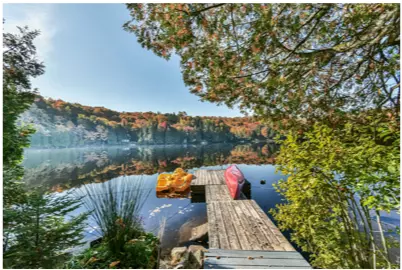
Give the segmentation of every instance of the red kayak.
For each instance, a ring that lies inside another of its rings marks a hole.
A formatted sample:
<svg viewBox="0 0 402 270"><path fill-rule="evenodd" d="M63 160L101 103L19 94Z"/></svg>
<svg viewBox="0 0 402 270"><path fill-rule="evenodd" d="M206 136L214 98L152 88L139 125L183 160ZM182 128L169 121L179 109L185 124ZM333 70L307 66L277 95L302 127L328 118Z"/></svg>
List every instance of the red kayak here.
<svg viewBox="0 0 402 270"><path fill-rule="evenodd" d="M245 182L245 179L243 174L236 165L231 165L226 169L224 174L227 186L229 190L230 194L233 199L238 199L240 196L242 188Z"/></svg>

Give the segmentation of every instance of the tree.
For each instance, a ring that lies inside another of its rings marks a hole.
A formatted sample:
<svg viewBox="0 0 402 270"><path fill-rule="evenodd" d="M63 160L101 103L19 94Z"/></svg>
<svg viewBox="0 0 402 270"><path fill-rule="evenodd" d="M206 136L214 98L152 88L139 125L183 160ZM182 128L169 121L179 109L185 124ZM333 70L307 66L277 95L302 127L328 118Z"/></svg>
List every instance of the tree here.
<svg viewBox="0 0 402 270"><path fill-rule="evenodd" d="M45 66L36 59L36 50L33 41L38 35L39 31L30 31L26 28L19 28L19 34L4 33L3 38L3 138L3 188L4 194L3 201L5 206L9 206L15 202L21 202L23 199L23 190L19 181L22 177L23 173L23 168L19 165L23 156L23 148L29 146L29 135L34 132L32 128L25 126L17 126L16 122L19 115L29 108L35 97L35 90L31 90L30 78L43 74Z"/></svg>
<svg viewBox="0 0 402 270"><path fill-rule="evenodd" d="M185 84L203 100L226 104L230 107L239 104L244 111L249 110L267 121L280 122L281 127L288 127L292 125L310 125L317 121L325 121L335 125L344 119L344 112L372 108L392 107L399 112L400 83L399 64L400 36L400 6L396 4L126 4L133 19L124 25L125 30L134 33L142 46L153 51L157 55L168 60L174 52L181 57L181 67Z"/></svg>
<svg viewBox="0 0 402 270"><path fill-rule="evenodd" d="M31 89L30 79L44 73L44 65L36 59L36 49L32 42L38 35L39 31L30 31L26 28L18 28L20 33L15 35L8 33L3 34L3 137L4 141L3 148L3 189L4 193L3 222L3 229L4 235L3 242L4 266L8 268L52 268L58 260L66 254L66 249L79 244L82 235L84 215L73 217L67 222L64 216L79 207L77 201L66 196L58 197L46 195L38 190L27 192L20 181L23 175L23 169L20 164L23 157L23 148L29 146L29 135L35 133L33 129L23 125L18 127L17 122L19 115L30 107L34 100L36 91Z"/></svg>
<svg viewBox="0 0 402 270"><path fill-rule="evenodd" d="M18 204L6 209L4 217L11 218L15 224L4 229L4 242L3 246L4 258L4 267L9 268L55 268L68 257L68 249L83 244L82 239L82 234L85 227L83 223L89 215L83 214L66 219L66 216L80 207L80 201L65 194L61 196L55 195L47 195L39 190L36 190L27 196L27 201L23 204Z"/></svg>
<svg viewBox="0 0 402 270"><path fill-rule="evenodd" d="M391 267L386 237L381 237L382 247L372 239L370 216L366 216L367 211L374 211L381 229L380 210L399 210L398 197L395 191L400 183L399 164L395 158L399 157L400 51L400 6L396 4L126 4L132 18L124 26L125 30L136 34L139 44L168 60L174 52L180 57L183 79L190 91L205 100L225 104L230 107L238 104L244 112L250 111L264 123L286 135L277 163L282 171L290 174L290 178L280 183L278 190L285 196L285 202L274 216L282 229L293 229L292 238L302 249L312 253L312 263L318 267ZM357 227L356 216L366 221L364 234ZM249 136L253 132L248 126L232 129ZM363 205L351 205L355 199L350 195L359 197ZM212 125L205 123L207 131ZM337 154L340 148L344 156Z"/></svg>
<svg viewBox="0 0 402 270"><path fill-rule="evenodd" d="M36 57L36 48L33 43L33 40L41 33L37 30L31 31L26 27L18 27L19 34L5 33L3 35L3 85L15 84L19 87L18 91L26 91L31 89L30 78L39 76L44 73L44 67L43 63L38 61Z"/></svg>
<svg viewBox="0 0 402 270"><path fill-rule="evenodd" d="M366 118L373 118L369 124L359 126L348 124L344 130L335 130L325 125L317 124L302 137L296 132L289 134L281 147L280 154L277 159L279 165L278 170L289 175L286 181L281 181L277 186L278 191L289 201L279 206L273 213L281 228L295 230L291 237L304 251L312 253L312 264L321 268L385 268L398 267L391 264L389 249L393 239L385 237L385 233L382 229L380 211L389 212L400 208L400 173L399 127L395 121L388 122L373 115ZM378 139L390 142L388 145L375 143ZM375 240L374 227L378 233L381 241ZM373 213L375 218L373 223Z"/></svg>

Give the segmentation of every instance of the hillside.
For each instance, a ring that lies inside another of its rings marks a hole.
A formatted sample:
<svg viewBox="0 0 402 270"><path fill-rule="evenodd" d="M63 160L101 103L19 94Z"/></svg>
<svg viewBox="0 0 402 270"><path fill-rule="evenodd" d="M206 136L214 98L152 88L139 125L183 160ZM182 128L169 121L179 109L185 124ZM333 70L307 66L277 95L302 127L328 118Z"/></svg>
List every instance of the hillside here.
<svg viewBox="0 0 402 270"><path fill-rule="evenodd" d="M61 100L45 99L39 95L30 109L21 115L20 122L33 124L37 132L31 138L31 147L42 148L55 148L76 147L90 145L113 145L134 143L148 145L181 144L216 143L250 141L262 141L273 140L274 131L249 117L195 117L189 116L184 112L163 114L151 112L118 112L102 107L85 106L77 103L71 103Z"/></svg>

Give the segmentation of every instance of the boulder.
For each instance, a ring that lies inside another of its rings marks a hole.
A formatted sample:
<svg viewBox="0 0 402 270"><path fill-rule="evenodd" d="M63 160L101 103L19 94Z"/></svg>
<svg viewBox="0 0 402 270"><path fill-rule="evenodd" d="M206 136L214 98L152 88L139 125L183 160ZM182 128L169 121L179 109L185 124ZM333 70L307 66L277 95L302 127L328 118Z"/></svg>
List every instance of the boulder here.
<svg viewBox="0 0 402 270"><path fill-rule="evenodd" d="M201 242L206 242L208 238L208 223L204 223L206 224L203 224L193 228L191 231L191 238L188 240L192 241Z"/></svg>
<svg viewBox="0 0 402 270"><path fill-rule="evenodd" d="M204 253L208 250L203 247L204 246L196 245L192 245L188 247L188 249L189 257L186 266L185 264L186 268L191 269L198 269L203 268Z"/></svg>
<svg viewBox="0 0 402 270"><path fill-rule="evenodd" d="M182 225L179 230L179 245L182 246L187 245L188 242L200 242L204 241L207 235L204 233L207 232L207 228L208 226L205 218L199 217L193 217L183 224Z"/></svg>
<svg viewBox="0 0 402 270"><path fill-rule="evenodd" d="M187 247L175 247L177 248L173 248L171 252L171 265L176 265L181 262L187 259L185 258L188 257L187 251Z"/></svg>
<svg viewBox="0 0 402 270"><path fill-rule="evenodd" d="M179 232L179 243L182 245L189 242L201 242L205 243L207 241L208 237L208 223L205 223L205 220L190 219L190 220L183 224L180 229Z"/></svg>
<svg viewBox="0 0 402 270"><path fill-rule="evenodd" d="M184 247L177 247L171 250L171 260L170 265L176 269L199 269L203 267L204 253L208 250L200 245L190 245L188 248Z"/></svg>

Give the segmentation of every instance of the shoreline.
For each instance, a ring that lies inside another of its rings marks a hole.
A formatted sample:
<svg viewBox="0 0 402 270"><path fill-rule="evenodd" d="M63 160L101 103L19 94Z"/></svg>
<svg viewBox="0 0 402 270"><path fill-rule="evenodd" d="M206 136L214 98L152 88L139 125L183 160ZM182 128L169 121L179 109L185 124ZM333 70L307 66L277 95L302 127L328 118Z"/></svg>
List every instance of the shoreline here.
<svg viewBox="0 0 402 270"><path fill-rule="evenodd" d="M180 147L184 148L191 147L197 147L201 146L202 147L214 145L221 145L225 144L236 145L259 144L265 143L266 144L278 144L273 140L262 140L260 141L256 141L226 142L222 142L200 143L176 144L115 144L93 145L76 146L68 147L45 147L47 148L33 146L33 147L24 148L24 151L43 150L51 150L74 149L90 149L97 148L101 149L108 148L118 148L131 149L147 147L161 148L170 147Z"/></svg>

